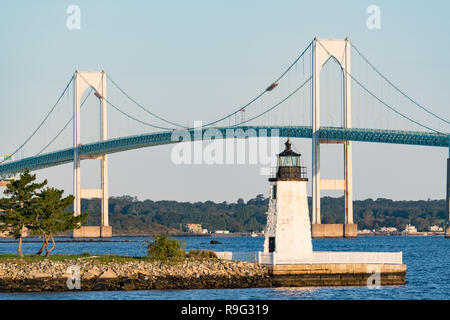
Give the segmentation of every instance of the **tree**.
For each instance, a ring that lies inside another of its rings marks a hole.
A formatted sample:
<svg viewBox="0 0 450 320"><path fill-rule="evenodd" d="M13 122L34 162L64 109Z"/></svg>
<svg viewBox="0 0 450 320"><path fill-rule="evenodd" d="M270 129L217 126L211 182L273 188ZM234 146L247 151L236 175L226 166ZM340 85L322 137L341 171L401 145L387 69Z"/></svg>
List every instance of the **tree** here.
<svg viewBox="0 0 450 320"><path fill-rule="evenodd" d="M38 200L38 216L35 223L32 228L32 234L39 234L43 236L43 244L40 250L37 254L41 254L45 247L46 257L56 246L53 235L62 232L79 228L81 224L87 217L88 213L83 213L80 215L75 217L72 211L66 211L64 210L73 203L74 197L70 195L64 198L62 196L65 191L54 188L46 188L37 194ZM52 246L49 250L49 240L52 240Z"/></svg>
<svg viewBox="0 0 450 320"><path fill-rule="evenodd" d="M373 228L374 217L373 214L372 210L367 210L363 212L363 218L364 224L366 227Z"/></svg>
<svg viewBox="0 0 450 320"><path fill-rule="evenodd" d="M47 179L40 183L33 183L36 179L36 175L30 175L28 168L20 176L19 180L15 180L8 184L4 193L8 197L0 199L0 226L1 230L6 230L8 234L14 236L15 239L19 239L18 250L19 257L23 258L22 247L22 238L25 228L32 230L37 218L38 214L39 201L36 195L37 191L47 184Z"/></svg>

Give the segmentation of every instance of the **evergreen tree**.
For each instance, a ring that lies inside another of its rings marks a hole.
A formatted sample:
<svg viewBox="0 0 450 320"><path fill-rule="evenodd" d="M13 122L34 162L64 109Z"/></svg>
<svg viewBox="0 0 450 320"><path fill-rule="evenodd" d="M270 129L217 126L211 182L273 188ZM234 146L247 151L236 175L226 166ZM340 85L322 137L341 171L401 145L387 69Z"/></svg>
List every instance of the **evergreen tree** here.
<svg viewBox="0 0 450 320"><path fill-rule="evenodd" d="M70 195L64 198L62 196L65 191L54 188L46 188L37 194L38 200L38 218L33 227L33 234L38 234L43 236L43 244L40 250L37 254L41 254L45 247L46 257L56 246L53 235L62 232L79 228L81 224L87 217L87 213L84 213L79 216L75 217L72 211L66 211L65 209L73 203L74 197ZM49 241L52 240L52 246L49 250Z"/></svg>
<svg viewBox="0 0 450 320"><path fill-rule="evenodd" d="M19 179L15 180L8 184L4 193L8 197L0 199L0 230L5 230L10 235L19 240L18 249L19 258L23 258L22 247L22 238L25 228L32 230L39 214L39 200L36 195L37 191L47 184L47 179L40 183L35 183L36 175L30 175L28 168L21 174Z"/></svg>

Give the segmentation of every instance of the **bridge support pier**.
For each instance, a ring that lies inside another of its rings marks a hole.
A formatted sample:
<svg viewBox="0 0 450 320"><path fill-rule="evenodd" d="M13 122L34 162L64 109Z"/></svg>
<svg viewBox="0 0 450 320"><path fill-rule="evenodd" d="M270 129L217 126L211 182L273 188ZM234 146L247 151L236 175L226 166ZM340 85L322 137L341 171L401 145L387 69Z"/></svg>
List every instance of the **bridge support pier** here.
<svg viewBox="0 0 450 320"><path fill-rule="evenodd" d="M447 161L447 176L446 187L447 185L446 192L446 206L447 222L444 228L445 238L450 238L450 158L448 158Z"/></svg>
<svg viewBox="0 0 450 320"><path fill-rule="evenodd" d="M95 90L95 96L99 99L101 104L100 109L100 141L107 141L107 113L106 90L106 76L104 72L80 72L76 71L74 82L74 179L74 215L77 216L81 214L81 198L101 198L101 226L83 226L78 229L72 231L72 237L112 237L112 228L109 224L108 213L108 158L106 154L101 155L87 156L81 157L79 153L80 141L80 104L84 91L90 87ZM100 160L101 189L81 189L81 159L95 159Z"/></svg>
<svg viewBox="0 0 450 320"><path fill-rule="evenodd" d="M312 238L329 237L357 237L357 228L353 221L352 177L352 145L350 141L333 141L320 139L320 75L322 67L329 59L333 58L340 64L341 68L347 72L343 71L344 122L343 125L346 128L351 128L351 80L349 75L350 71L350 47L349 39L341 40L318 40L316 37L313 42L312 67ZM325 180L320 177L320 143L336 143L343 144L344 150L344 179L338 180ZM340 224L326 225L321 226L320 201L320 194L321 190L344 190L345 200L345 225Z"/></svg>

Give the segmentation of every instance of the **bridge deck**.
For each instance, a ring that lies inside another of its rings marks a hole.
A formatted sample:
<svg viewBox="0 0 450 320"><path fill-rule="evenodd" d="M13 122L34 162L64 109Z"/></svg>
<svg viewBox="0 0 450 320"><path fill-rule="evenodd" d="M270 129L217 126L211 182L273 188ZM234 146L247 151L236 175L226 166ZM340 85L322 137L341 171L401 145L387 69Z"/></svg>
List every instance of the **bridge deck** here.
<svg viewBox="0 0 450 320"><path fill-rule="evenodd" d="M440 147L449 147L449 135L424 132L368 129L332 127L322 127L319 132L320 139L324 139L344 141L354 141L414 145ZM93 155L108 154L135 149L179 142L178 138L172 138L182 136L179 131L166 131L125 137L81 145L79 149L80 155ZM209 128L202 129L202 137L206 130L215 130L215 138L229 138L260 137L275 136L297 138L312 138L312 128L299 126L293 127L267 126L246 126L244 127L231 127ZM32 171L68 163L73 161L74 152L73 148L61 150L6 163L0 165L0 175L22 172L26 167ZM199 134L194 134L194 130L184 131L189 134L192 141L198 139Z"/></svg>

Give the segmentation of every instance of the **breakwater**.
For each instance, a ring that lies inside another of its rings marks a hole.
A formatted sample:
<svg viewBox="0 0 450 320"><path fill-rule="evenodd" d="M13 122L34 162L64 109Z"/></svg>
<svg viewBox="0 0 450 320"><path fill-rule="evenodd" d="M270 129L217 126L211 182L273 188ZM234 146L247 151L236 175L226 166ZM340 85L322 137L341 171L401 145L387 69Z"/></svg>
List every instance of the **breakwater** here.
<svg viewBox="0 0 450 320"><path fill-rule="evenodd" d="M253 263L218 259L188 259L176 262L146 261L100 261L92 257L57 261L45 260L29 262L23 261L6 261L0 262L0 292L57 292L74 290L91 291L132 290L201 289L250 288L317 286L359 286L372 285L367 281L374 277L374 271L379 270L378 285L400 285L406 283L406 265L377 265L329 264L265 266Z"/></svg>
<svg viewBox="0 0 450 320"><path fill-rule="evenodd" d="M30 262L8 261L0 262L0 292L34 292L79 290L88 291L125 290L180 289L205 289L271 287L271 279L266 268L253 263L215 259L188 259L177 262L145 261L112 261L106 262L98 261L93 258L78 258L78 259L58 261L45 260ZM77 279L79 284L79 289L77 289Z"/></svg>

